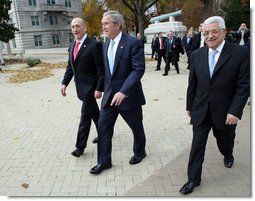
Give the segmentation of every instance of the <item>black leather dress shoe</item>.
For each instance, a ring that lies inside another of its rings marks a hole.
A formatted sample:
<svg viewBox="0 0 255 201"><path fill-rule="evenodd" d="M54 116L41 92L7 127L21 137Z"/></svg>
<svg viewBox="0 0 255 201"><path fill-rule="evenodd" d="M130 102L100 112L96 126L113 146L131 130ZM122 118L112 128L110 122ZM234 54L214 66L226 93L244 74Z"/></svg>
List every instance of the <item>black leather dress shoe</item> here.
<svg viewBox="0 0 255 201"><path fill-rule="evenodd" d="M155 71L160 71L162 69L155 69Z"/></svg>
<svg viewBox="0 0 255 201"><path fill-rule="evenodd" d="M97 164L97 165L93 167L90 171L91 174L98 174L102 172L103 170L108 169L112 167L112 164Z"/></svg>
<svg viewBox="0 0 255 201"><path fill-rule="evenodd" d="M98 143L98 137L97 137L91 142L94 143Z"/></svg>
<svg viewBox="0 0 255 201"><path fill-rule="evenodd" d="M192 192L193 192L193 188L200 185L200 182L196 182L198 183L188 181L188 182L184 184L184 186L180 189L180 193L184 194L188 194Z"/></svg>
<svg viewBox="0 0 255 201"><path fill-rule="evenodd" d="M146 155L145 153L144 155L140 157L136 156L134 156L130 159L129 164L133 165L136 164L140 163L143 159L144 157L145 159Z"/></svg>
<svg viewBox="0 0 255 201"><path fill-rule="evenodd" d="M167 74L169 73L165 73L161 75L166 76L169 75Z"/></svg>
<svg viewBox="0 0 255 201"><path fill-rule="evenodd" d="M81 149L77 148L72 152L71 153L72 155L76 157L79 157L84 154L84 149Z"/></svg>
<svg viewBox="0 0 255 201"><path fill-rule="evenodd" d="M233 157L229 159L225 157L224 158L224 163L225 167L230 168L233 166L234 162L234 157Z"/></svg>

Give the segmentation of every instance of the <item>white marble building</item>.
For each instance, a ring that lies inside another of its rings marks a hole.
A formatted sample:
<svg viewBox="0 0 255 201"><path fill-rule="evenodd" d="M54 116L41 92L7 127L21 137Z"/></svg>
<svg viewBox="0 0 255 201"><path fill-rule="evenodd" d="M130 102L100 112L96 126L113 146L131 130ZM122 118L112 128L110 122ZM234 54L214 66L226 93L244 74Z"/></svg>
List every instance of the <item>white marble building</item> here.
<svg viewBox="0 0 255 201"><path fill-rule="evenodd" d="M11 22L20 30L15 34L15 38L9 42L11 50L21 50L32 49L39 48L37 49L56 47L68 47L69 44L73 39L70 28L70 23L73 17L81 16L82 8L82 4L81 0L12 0L11 9L9 13L11 20Z"/></svg>
<svg viewBox="0 0 255 201"><path fill-rule="evenodd" d="M153 36L158 33L161 32L162 32L164 37L168 31L171 31L175 33L180 36L187 31L187 27L181 22L177 21L175 21L175 16L183 15L182 14L182 10L171 13L165 14L152 18L151 18L150 22L153 22L145 30L145 34L147 39L147 43L151 43ZM162 20L166 20L164 19L169 19L169 21L167 22L159 22Z"/></svg>

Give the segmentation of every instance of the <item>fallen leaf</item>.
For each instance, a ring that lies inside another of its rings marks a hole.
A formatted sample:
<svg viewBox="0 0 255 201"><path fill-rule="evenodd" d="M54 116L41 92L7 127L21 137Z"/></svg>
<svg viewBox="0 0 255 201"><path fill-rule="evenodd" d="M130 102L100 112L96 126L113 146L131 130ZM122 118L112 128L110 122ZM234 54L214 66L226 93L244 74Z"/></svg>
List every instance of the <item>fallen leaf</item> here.
<svg viewBox="0 0 255 201"><path fill-rule="evenodd" d="M6 70L1 71L1 74L11 74L9 81L11 83L20 83L38 80L45 78L47 78L53 75L52 70L52 69L61 68L65 68L67 64L64 62L60 62L62 63L53 63L55 64L49 63L41 63L36 66L37 67L29 68L25 68L17 70L6 69Z"/></svg>
<svg viewBox="0 0 255 201"><path fill-rule="evenodd" d="M29 187L29 184L25 183L24 182L21 186L26 189Z"/></svg>

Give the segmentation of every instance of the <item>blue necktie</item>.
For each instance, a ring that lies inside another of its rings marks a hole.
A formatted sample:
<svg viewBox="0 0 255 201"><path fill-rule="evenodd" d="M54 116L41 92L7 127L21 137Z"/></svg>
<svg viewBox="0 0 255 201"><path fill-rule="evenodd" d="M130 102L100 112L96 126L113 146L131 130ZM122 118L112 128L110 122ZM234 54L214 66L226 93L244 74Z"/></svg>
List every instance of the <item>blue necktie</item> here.
<svg viewBox="0 0 255 201"><path fill-rule="evenodd" d="M108 51L108 55L109 67L111 74L113 73L114 61L114 45L115 43L112 39L109 45Z"/></svg>
<svg viewBox="0 0 255 201"><path fill-rule="evenodd" d="M210 54L209 55L209 66L210 76L211 78L216 64L215 55L216 55L218 51L216 50L212 50Z"/></svg>
<svg viewBox="0 0 255 201"><path fill-rule="evenodd" d="M169 50L171 50L172 44L172 39L173 38L169 39Z"/></svg>

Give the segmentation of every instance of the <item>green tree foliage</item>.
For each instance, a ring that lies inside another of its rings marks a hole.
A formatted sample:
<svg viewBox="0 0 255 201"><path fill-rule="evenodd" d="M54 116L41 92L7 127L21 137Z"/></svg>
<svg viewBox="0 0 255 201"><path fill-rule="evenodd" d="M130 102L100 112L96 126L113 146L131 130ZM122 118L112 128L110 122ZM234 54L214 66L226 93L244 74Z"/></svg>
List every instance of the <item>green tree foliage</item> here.
<svg viewBox="0 0 255 201"><path fill-rule="evenodd" d="M11 39L15 37L15 31L18 31L18 29L14 27L14 24L10 24L9 22L10 18L8 12L11 8L11 5L12 1L8 0L1 0L0 3L0 41L7 42Z"/></svg>
<svg viewBox="0 0 255 201"><path fill-rule="evenodd" d="M86 25L87 25L87 31L89 35L93 37L96 36L100 36L102 31L101 30L101 21L103 13L103 11L100 5L95 2L97 1L93 0L87 0L85 4L84 2L83 9L83 13Z"/></svg>
<svg viewBox="0 0 255 201"><path fill-rule="evenodd" d="M222 14L225 20L226 26L229 30L238 30L239 27L241 23L246 23L248 27L250 23L250 1L248 0L227 0L225 5L223 6L222 10Z"/></svg>

